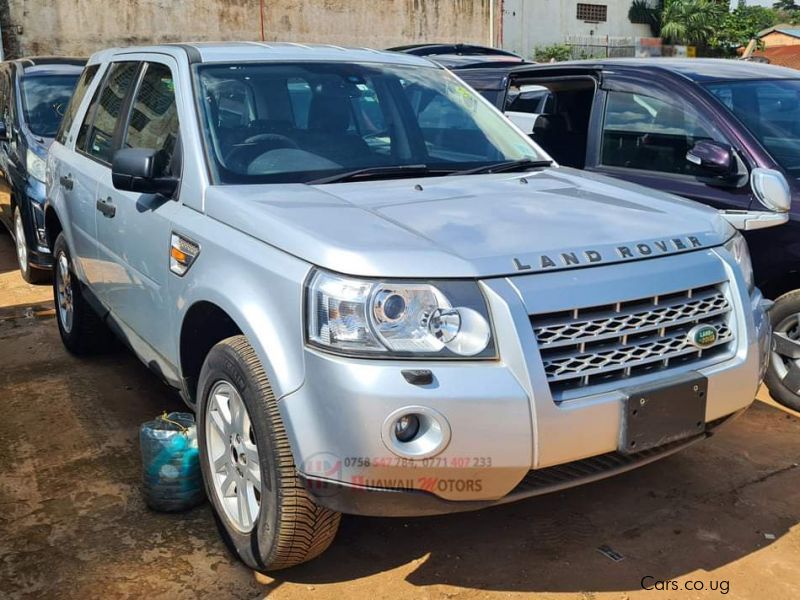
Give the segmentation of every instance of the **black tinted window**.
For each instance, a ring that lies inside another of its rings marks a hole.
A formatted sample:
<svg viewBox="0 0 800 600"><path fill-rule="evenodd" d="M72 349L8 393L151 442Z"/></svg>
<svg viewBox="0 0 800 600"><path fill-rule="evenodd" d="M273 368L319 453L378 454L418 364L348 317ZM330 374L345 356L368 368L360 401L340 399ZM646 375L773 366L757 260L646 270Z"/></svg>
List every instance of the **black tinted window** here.
<svg viewBox="0 0 800 600"><path fill-rule="evenodd" d="M133 104L125 141L127 147L164 150L171 159L173 154L178 134L178 120L173 78L170 69L165 65L150 63L142 79Z"/></svg>
<svg viewBox="0 0 800 600"><path fill-rule="evenodd" d="M63 119L55 138L61 143L65 143L67 135L71 127L79 107L93 79L99 68L99 65L90 65L85 68L77 84L70 100L65 110Z"/></svg>
<svg viewBox="0 0 800 600"><path fill-rule="evenodd" d="M686 160L686 153L700 140L712 140L724 142L722 137L686 103L672 103L654 97L624 92L610 92L608 96L603 131L601 164L611 166L678 174L693 175L702 174L696 166Z"/></svg>
<svg viewBox="0 0 800 600"><path fill-rule="evenodd" d="M113 153L113 136L121 111L123 102L132 84L140 63L132 62L112 63L102 86L97 91L80 130L77 146L90 155L104 162L110 163Z"/></svg>

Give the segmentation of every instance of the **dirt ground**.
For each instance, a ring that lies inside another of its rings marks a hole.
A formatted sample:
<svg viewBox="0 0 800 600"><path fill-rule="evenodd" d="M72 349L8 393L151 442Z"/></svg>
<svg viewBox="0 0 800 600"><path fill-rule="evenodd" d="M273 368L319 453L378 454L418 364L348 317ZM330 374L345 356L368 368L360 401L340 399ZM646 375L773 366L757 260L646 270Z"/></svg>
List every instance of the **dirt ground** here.
<svg viewBox="0 0 800 600"><path fill-rule="evenodd" d="M793 599L800 595L800 417L777 408L764 393L746 414L711 439L671 458L618 477L564 492L473 513L414 519L344 518L338 539L327 553L312 563L258 579L230 555L218 537L208 504L184 514L159 514L146 509L139 492L138 425L165 410L182 409L181 401L125 350L100 358L77 360L62 349L53 315L50 288L24 285L16 270L10 237L0 234L0 571L0 598L117 598L121 597L218 598L456 598L509 597L607 599L711 597ZM624 557L617 563L596 550L605 544ZM644 585L662 587L662 591L641 589Z"/></svg>

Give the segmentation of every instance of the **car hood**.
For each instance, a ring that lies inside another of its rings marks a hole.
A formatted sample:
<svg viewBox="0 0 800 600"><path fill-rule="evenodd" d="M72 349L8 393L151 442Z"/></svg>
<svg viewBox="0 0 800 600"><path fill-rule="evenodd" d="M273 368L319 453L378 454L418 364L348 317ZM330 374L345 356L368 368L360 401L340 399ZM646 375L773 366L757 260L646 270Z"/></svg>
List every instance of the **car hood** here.
<svg viewBox="0 0 800 600"><path fill-rule="evenodd" d="M332 184L313 186L303 184L210 186L205 199L205 212L211 217L315 265L347 274L382 277L483 277L574 268L674 254L723 244L732 234L732 228L714 210L694 202L602 176L565 168L554 168L526 174L458 176Z"/></svg>

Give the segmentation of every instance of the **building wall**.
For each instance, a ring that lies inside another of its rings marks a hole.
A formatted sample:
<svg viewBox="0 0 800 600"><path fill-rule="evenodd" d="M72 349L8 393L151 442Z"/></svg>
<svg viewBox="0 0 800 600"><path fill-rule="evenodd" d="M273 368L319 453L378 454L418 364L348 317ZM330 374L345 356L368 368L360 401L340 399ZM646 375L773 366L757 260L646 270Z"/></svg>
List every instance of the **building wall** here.
<svg viewBox="0 0 800 600"><path fill-rule="evenodd" d="M165 42L213 40L261 40L260 6L264 6L264 36L266 40L331 43L379 48L422 41L491 43L493 32L492 20L494 0L262 0L199 0L124 0L117 2L106 0L4 0L0 5L0 20L7 57L48 54L65 55L87 55L106 47Z"/></svg>
<svg viewBox="0 0 800 600"><path fill-rule="evenodd" d="M800 38L799 38L775 31L760 38L763 43L765 48L780 46L800 45Z"/></svg>
<svg viewBox="0 0 800 600"><path fill-rule="evenodd" d="M568 36L601 38L606 36L615 37L648 37L652 34L648 25L632 24L627 16L632 0L581 0L581 3L607 5L607 21L598 23L587 23L577 18L577 10L578 0L504 0L502 10L502 33L503 47L516 52L526 57L532 57L534 47L565 43Z"/></svg>

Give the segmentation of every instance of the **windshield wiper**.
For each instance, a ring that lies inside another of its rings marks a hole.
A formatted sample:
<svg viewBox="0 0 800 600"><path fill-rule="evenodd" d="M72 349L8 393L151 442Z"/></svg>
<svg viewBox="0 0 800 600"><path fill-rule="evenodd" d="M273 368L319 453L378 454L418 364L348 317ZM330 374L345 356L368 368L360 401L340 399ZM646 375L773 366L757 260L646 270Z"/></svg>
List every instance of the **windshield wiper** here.
<svg viewBox="0 0 800 600"><path fill-rule="evenodd" d="M418 164L416 165L402 165L384 166L364 168L337 174L316 179L305 182L308 185L316 185L349 181L371 178L400 177L428 176L433 175L451 174L454 171L443 169L432 169L424 164Z"/></svg>
<svg viewBox="0 0 800 600"><path fill-rule="evenodd" d="M549 160L518 159L520 160L505 161L486 165L470 169L452 172L451 175L465 175L495 173L508 172L518 170L526 170L551 166L553 163Z"/></svg>

